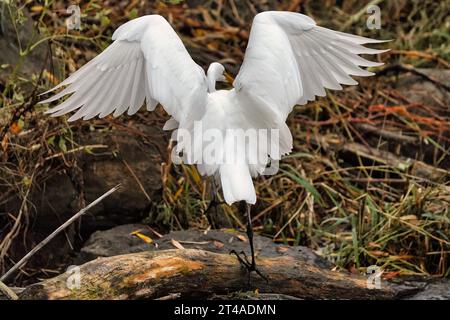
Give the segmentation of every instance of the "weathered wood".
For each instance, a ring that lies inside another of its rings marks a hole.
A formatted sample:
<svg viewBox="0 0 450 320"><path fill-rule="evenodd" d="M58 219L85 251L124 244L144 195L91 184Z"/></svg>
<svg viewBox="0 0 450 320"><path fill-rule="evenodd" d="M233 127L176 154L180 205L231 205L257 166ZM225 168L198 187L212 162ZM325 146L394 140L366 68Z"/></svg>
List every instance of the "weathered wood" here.
<svg viewBox="0 0 450 320"><path fill-rule="evenodd" d="M8 298L12 300L17 300L19 299L17 295L12 289L7 286L0 280L0 293L2 293Z"/></svg>
<svg viewBox="0 0 450 320"><path fill-rule="evenodd" d="M149 251L97 259L80 266L81 283L79 288L70 290L67 286L68 273L61 275L26 288L20 297L22 299L153 299L170 296L175 294L183 298L207 298L213 295L225 294L258 288L261 293L274 293L308 299L389 299L396 297L396 290L385 284L381 289L367 289L366 278L322 268L288 255L275 258L260 257L257 261L260 271L269 278L269 283L252 273L252 288L247 287L247 273L239 264L235 256L194 249L181 250Z"/></svg>
<svg viewBox="0 0 450 320"><path fill-rule="evenodd" d="M391 167L396 168L402 171L409 171L411 175L426 179L433 181L441 181L448 176L448 170L446 170L433 166L421 161L396 155L393 153L388 151L370 147L370 146L354 142L346 142L342 137L336 136L319 136L316 138L312 138L311 141L318 145L338 151L344 151L352 153L367 159L370 159L387 165ZM385 130L384 133L386 135Z"/></svg>

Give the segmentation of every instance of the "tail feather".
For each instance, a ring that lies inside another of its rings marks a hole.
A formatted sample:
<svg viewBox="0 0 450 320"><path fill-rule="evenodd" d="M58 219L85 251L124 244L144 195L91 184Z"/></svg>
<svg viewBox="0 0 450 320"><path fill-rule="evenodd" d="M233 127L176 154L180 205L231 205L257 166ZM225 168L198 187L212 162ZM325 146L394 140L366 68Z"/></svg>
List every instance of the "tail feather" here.
<svg viewBox="0 0 450 320"><path fill-rule="evenodd" d="M220 176L222 188L225 200L229 206L235 202L244 200L250 204L256 204L256 195L254 187L250 173L248 165L244 163L238 163L234 164L222 164L220 167Z"/></svg>

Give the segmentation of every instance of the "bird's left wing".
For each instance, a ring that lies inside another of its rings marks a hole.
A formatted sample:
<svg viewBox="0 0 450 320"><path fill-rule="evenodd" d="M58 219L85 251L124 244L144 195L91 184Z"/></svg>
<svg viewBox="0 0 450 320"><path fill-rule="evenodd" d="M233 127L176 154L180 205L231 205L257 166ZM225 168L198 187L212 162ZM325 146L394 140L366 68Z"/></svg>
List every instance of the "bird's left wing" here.
<svg viewBox="0 0 450 320"><path fill-rule="evenodd" d="M41 103L54 101L68 94L72 95L62 103L48 111L54 116L62 115L72 111L78 110L69 120L76 120L82 118L86 120L98 116L103 117L110 114L118 116L127 111L129 115L136 113L146 100L147 109L151 112L159 102L173 118L177 124L188 126L203 115L207 97L207 86L204 70L194 62L188 53L181 40L170 25L161 15L148 15L129 21L117 29L113 36L114 42L104 51L50 91L66 86L62 91Z"/></svg>
<svg viewBox="0 0 450 320"><path fill-rule="evenodd" d="M361 44L385 42L335 31L317 26L314 20L305 15L292 12L281 12L269 11L258 14L254 19L248 45L243 64L234 83L238 96L244 97L246 101L253 100L260 106L265 104L284 121L294 106L298 104L302 105L314 100L316 96L325 96L325 88L338 90L342 89L341 84L353 85L358 83L349 75L362 76L369 76L373 74L359 67L367 67L383 65L363 58L358 54L378 54L386 51L367 48Z"/></svg>

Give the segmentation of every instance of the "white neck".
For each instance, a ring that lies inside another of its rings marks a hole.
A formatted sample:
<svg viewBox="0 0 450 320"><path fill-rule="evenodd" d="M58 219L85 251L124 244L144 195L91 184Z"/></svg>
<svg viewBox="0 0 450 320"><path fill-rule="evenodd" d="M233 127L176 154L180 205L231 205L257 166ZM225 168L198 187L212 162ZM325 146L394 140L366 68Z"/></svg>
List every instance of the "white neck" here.
<svg viewBox="0 0 450 320"><path fill-rule="evenodd" d="M214 77L209 74L208 73L207 80L208 88L208 92L212 93L216 91L216 81L217 81L215 77Z"/></svg>
<svg viewBox="0 0 450 320"><path fill-rule="evenodd" d="M224 73L224 67L219 63L213 62L209 67L207 73L208 91L211 93L216 91L216 82L225 80L223 73Z"/></svg>

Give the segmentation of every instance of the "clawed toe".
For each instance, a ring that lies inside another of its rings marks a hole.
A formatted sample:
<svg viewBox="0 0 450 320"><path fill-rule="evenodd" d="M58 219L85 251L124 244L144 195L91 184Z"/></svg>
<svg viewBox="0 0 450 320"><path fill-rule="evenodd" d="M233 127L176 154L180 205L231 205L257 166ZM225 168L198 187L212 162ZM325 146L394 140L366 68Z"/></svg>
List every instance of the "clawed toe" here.
<svg viewBox="0 0 450 320"><path fill-rule="evenodd" d="M244 251L242 251L239 253L238 254L235 250L231 250L230 253L235 255L239 261L241 265L246 266L244 267L248 270L251 269L251 263L249 262L247 257ZM242 254L244 258L241 257Z"/></svg>
<svg viewBox="0 0 450 320"><path fill-rule="evenodd" d="M255 262L250 262L245 252L243 251L239 252L238 254L235 250L231 250L230 253L235 255L242 266L244 266L248 273L248 286L252 285L251 284L251 273L254 272L258 275L268 283L269 282L267 277L261 273L257 267Z"/></svg>
<svg viewBox="0 0 450 320"><path fill-rule="evenodd" d="M238 259L241 265L245 267L247 271L248 275L248 285L250 288L251 276L251 272L256 272L257 276L258 275L268 283L268 278L261 273L256 267L255 254L253 239L253 234L252 221L250 213L251 209L251 205L246 203L247 207L246 215L247 217L247 236L249 240L250 247L251 253L251 262L244 251L241 251L239 255L235 250L231 250L229 254L234 254Z"/></svg>

